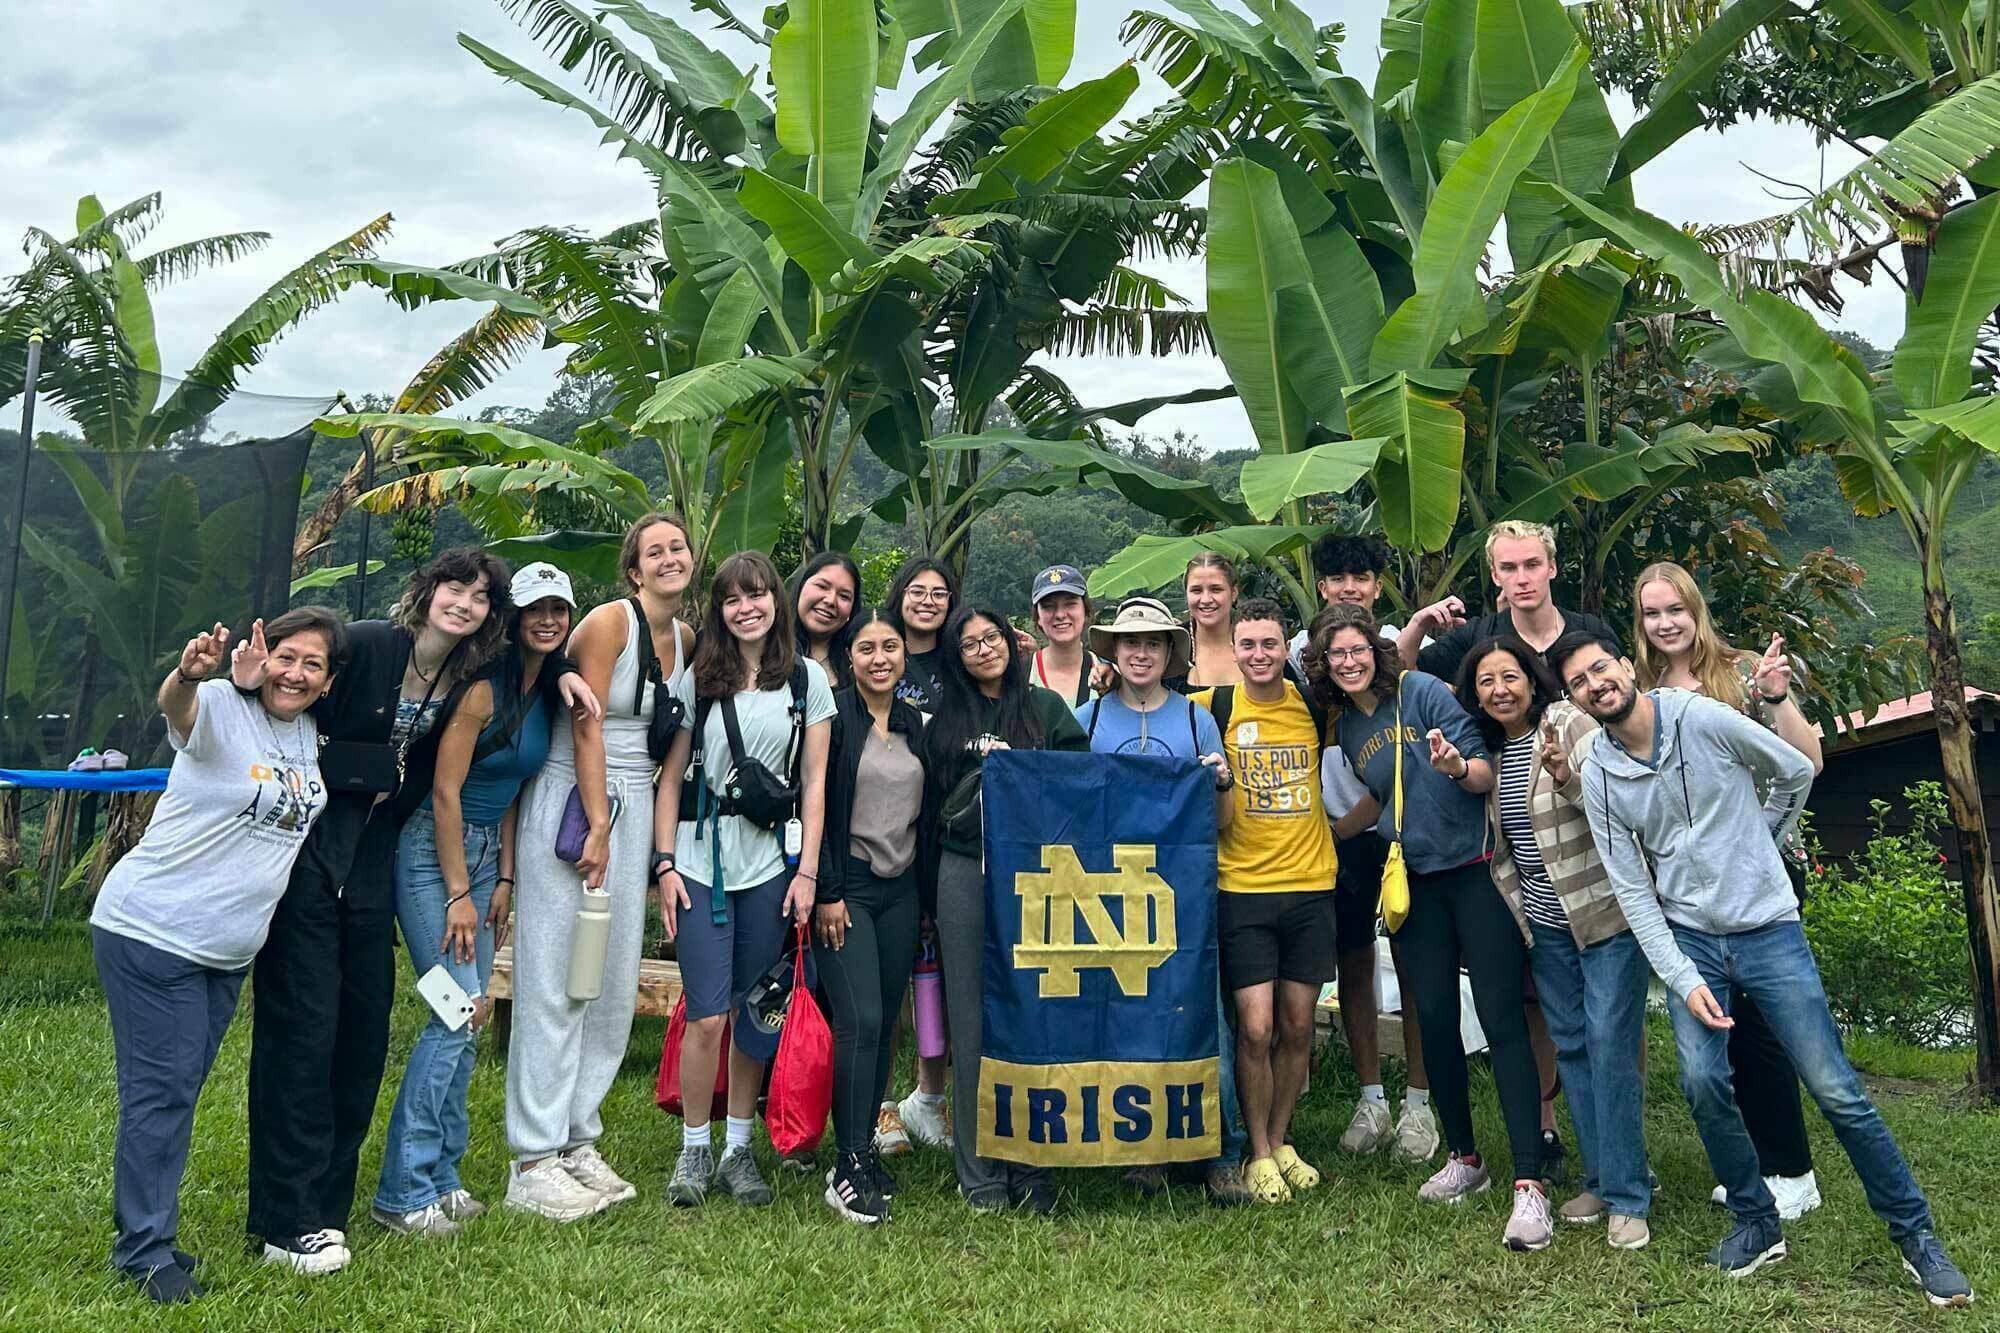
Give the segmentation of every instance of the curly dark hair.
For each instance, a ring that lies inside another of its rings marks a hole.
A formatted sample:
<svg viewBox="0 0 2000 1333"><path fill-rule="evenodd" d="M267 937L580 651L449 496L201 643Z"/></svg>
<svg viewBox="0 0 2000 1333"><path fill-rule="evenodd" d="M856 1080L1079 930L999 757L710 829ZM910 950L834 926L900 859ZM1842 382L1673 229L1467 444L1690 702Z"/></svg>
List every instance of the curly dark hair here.
<svg viewBox="0 0 2000 1333"><path fill-rule="evenodd" d="M1340 574L1369 574L1382 575L1387 569L1389 553L1385 542L1379 536L1371 535L1328 533L1317 539L1311 549L1311 562L1316 579Z"/></svg>
<svg viewBox="0 0 2000 1333"><path fill-rule="evenodd" d="M1548 707L1565 696L1543 656L1515 635L1503 633L1485 638L1473 646L1462 661L1454 687L1458 701L1476 725L1490 752L1497 756L1507 739L1503 727L1484 710L1478 698L1476 680L1480 662L1494 652L1504 652L1515 659L1530 683L1531 693L1526 718L1530 730L1539 725Z"/></svg>
<svg viewBox="0 0 2000 1333"><path fill-rule="evenodd" d="M742 687L742 660L735 637L723 621L723 602L735 593L773 593L774 621L763 642L752 690L783 689L788 683L796 655L791 603L782 595L783 583L772 561L760 551L750 550L729 556L718 567L706 600L692 664L696 697L717 699L736 694Z"/></svg>
<svg viewBox="0 0 2000 1333"><path fill-rule="evenodd" d="M849 646L858 627L853 614L859 610L862 583L859 567L848 553L829 550L815 555L797 569L786 586L796 631L796 651L801 657L810 656L809 635L799 615L799 599L806 581L827 568L837 566L846 572L853 584L855 600L848 622L835 631L828 640L828 660L830 684L836 687L847 681Z"/></svg>
<svg viewBox="0 0 2000 1333"><path fill-rule="evenodd" d="M506 562L477 546L449 548L413 573L389 615L389 620L414 638L426 626L433 596L440 585L451 582L474 586L483 578L489 601L487 616L477 629L465 637L450 666L455 677L466 678L479 670L505 646L512 618L511 571Z"/></svg>
<svg viewBox="0 0 2000 1333"><path fill-rule="evenodd" d="M1353 630L1362 634L1373 650L1375 673L1368 688L1381 702L1393 699L1397 692L1401 666L1393 648L1382 636L1374 616L1366 609L1345 604L1325 607L1314 620L1304 655L1308 691L1313 699L1333 715L1346 706L1347 695L1333 680L1327 658L1333 635L1343 630Z"/></svg>

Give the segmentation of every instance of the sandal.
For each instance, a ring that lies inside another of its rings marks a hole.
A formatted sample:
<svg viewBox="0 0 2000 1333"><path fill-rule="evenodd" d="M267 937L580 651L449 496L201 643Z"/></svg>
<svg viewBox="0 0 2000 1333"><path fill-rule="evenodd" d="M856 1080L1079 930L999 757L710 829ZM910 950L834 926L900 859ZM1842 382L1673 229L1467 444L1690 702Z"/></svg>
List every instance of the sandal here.
<svg viewBox="0 0 2000 1333"><path fill-rule="evenodd" d="M1272 1159L1278 1168L1285 1182L1292 1190L1301 1191L1313 1189L1321 1183L1321 1174L1313 1167L1302 1159L1291 1144L1287 1143L1275 1150Z"/></svg>
<svg viewBox="0 0 2000 1333"><path fill-rule="evenodd" d="M1252 1160L1244 1169L1244 1183L1254 1201L1260 1204L1280 1204L1290 1202L1292 1195L1275 1160L1269 1157Z"/></svg>

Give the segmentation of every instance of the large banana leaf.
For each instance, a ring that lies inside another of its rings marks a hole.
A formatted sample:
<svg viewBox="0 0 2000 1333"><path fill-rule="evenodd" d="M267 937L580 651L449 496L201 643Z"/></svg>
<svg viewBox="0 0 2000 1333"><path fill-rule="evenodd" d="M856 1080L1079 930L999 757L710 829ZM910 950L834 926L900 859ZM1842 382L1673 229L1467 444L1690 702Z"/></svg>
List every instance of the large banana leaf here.
<svg viewBox="0 0 2000 1333"><path fill-rule="evenodd" d="M816 363L809 357L764 356L702 365L662 383L633 419L638 427L715 419L759 395L798 383L810 373Z"/></svg>
<svg viewBox="0 0 2000 1333"><path fill-rule="evenodd" d="M975 68L1001 31L1019 14L1024 0L999 0L972 28L958 34L943 57L944 71L916 94L905 109L888 127L877 150L875 164L863 182L854 217L855 231L865 234L872 227L889 190L898 181L922 137L965 90L965 70Z"/></svg>
<svg viewBox="0 0 2000 1333"><path fill-rule="evenodd" d="M1204 552L1216 552L1243 563L1272 562L1301 550L1325 531L1326 527L1265 524L1217 529L1187 536L1144 535L1097 567L1088 578L1089 594L1100 599L1115 598L1134 591L1150 591L1176 583L1183 577L1188 561Z"/></svg>
<svg viewBox="0 0 2000 1333"><path fill-rule="evenodd" d="M956 86L956 95L975 103L1010 95L1041 82L1035 30L1016 6L1004 0L897 0L894 10L904 32L912 38L931 38L915 52L915 67L921 71L946 66ZM951 54L964 37L984 26L995 10L1004 7L1009 11L1004 23L978 54ZM1046 58L1053 63L1058 53L1052 50ZM1052 11L1044 5L1040 16L1047 17Z"/></svg>
<svg viewBox="0 0 2000 1333"><path fill-rule="evenodd" d="M1987 395L1915 411L1911 415L1921 421L1940 426L1992 452L2000 452L2000 396Z"/></svg>
<svg viewBox="0 0 2000 1333"><path fill-rule="evenodd" d="M1787 367L1802 399L1827 406L1842 414L1850 433L1873 439L1875 415L1866 382L1838 358L1833 341L1802 309L1769 292L1751 291L1739 302L1731 293L1716 264L1695 238L1649 214L1615 207L1604 208L1563 191L1571 206L1632 248L1650 256L1681 283L1689 298L1718 316L1751 358Z"/></svg>
<svg viewBox="0 0 2000 1333"><path fill-rule="evenodd" d="M1895 349L1893 379L1909 409L1928 409L1957 402L1970 389L1972 356L1980 328L2000 303L2000 196L1988 195L1946 215L1933 244L1933 257L1922 299L1907 298L1906 333Z"/></svg>
<svg viewBox="0 0 2000 1333"><path fill-rule="evenodd" d="M648 493L641 479L590 452L558 444L504 424L416 414L358 413L322 417L313 424L317 433L334 438L352 438L362 431L386 428L406 434L398 458L419 470L419 476L377 487L379 502L393 502L418 489L439 501L461 486L499 491L529 490L545 485L587 491L635 517L648 506ZM423 489L406 484L424 478Z"/></svg>
<svg viewBox="0 0 2000 1333"><path fill-rule="evenodd" d="M1396 547L1427 552L1442 550L1449 541L1459 506L1465 423L1455 400L1465 387L1469 371L1401 371L1346 391L1349 430L1360 437L1388 437L1394 445L1384 448L1373 474L1386 537Z"/></svg>
<svg viewBox="0 0 2000 1333"><path fill-rule="evenodd" d="M621 533L560 530L531 536L509 538L487 543L487 548L516 567L535 561L547 561L577 578L603 584L618 585L621 581L619 558L623 538Z"/></svg>
<svg viewBox="0 0 2000 1333"><path fill-rule="evenodd" d="M1020 432L995 430L974 434L939 435L928 442L933 452L950 453L996 447L1005 450L1007 455L1029 459L1048 467L1077 470L1081 474L1102 474L1129 500L1151 513L1176 521L1196 520L1246 524L1251 517L1242 504L1224 499L1205 481L1170 476L1116 452L1079 440L1045 439Z"/></svg>
<svg viewBox="0 0 2000 1333"><path fill-rule="evenodd" d="M1070 434L1101 420L1110 420L1129 427L1134 426L1146 416L1163 407L1211 402L1239 396L1233 384L1219 387L1195 389L1176 394L1149 397L1063 414L1036 423L1036 433L1058 436Z"/></svg>
<svg viewBox="0 0 2000 1333"><path fill-rule="evenodd" d="M329 589L358 576L360 569L360 561L344 565L319 568L292 580L289 586L289 594L295 598L303 592ZM386 568L386 561L370 559L367 563L367 574L371 577Z"/></svg>
<svg viewBox="0 0 2000 1333"><path fill-rule="evenodd" d="M1712 87L1719 72L1749 37L1773 17L1791 10L1790 0L1733 0L1682 52L1652 92L1648 111L1627 130L1621 141L1612 179L1624 179L1702 123L1705 115L1698 99Z"/></svg>
<svg viewBox="0 0 2000 1333"><path fill-rule="evenodd" d="M1262 454L1243 463L1240 476L1244 502L1257 519L1268 520L1293 501L1329 494L1345 494L1375 466L1387 439L1371 438L1327 443L1289 454Z"/></svg>
<svg viewBox="0 0 2000 1333"><path fill-rule="evenodd" d="M1074 53L1077 0L1025 0L1023 16L1034 55L1037 82L1049 86L1057 86L1070 67Z"/></svg>
<svg viewBox="0 0 2000 1333"><path fill-rule="evenodd" d="M1476 85L1482 126L1543 88L1576 45L1576 31L1560 0L1478 0ZM1564 185L1578 194L1593 195L1604 187L1618 150L1618 133L1587 61L1576 74L1571 98L1528 168L1536 178ZM1540 193L1521 192L1509 202L1506 212L1508 245L1516 269L1532 266L1563 211L1560 202Z"/></svg>
<svg viewBox="0 0 2000 1333"><path fill-rule="evenodd" d="M1446 173L1428 209L1413 265L1417 291L1386 322L1372 352L1372 368L1378 374L1429 368L1478 296L1477 268L1520 175L1536 157L1574 93L1579 73L1588 67L1584 47L1575 44L1544 87L1500 116L1464 150Z"/></svg>
<svg viewBox="0 0 2000 1333"><path fill-rule="evenodd" d="M717 559L745 550L769 550L776 544L785 518L784 477L794 451L788 430L767 422L762 432L745 436L744 458L725 460L723 483L725 488L719 501L708 543L708 555Z"/></svg>
<svg viewBox="0 0 2000 1333"><path fill-rule="evenodd" d="M1638 258L1599 237L1569 246L1526 273L1519 274L1494 297L1488 324L1478 337L1456 349L1462 356L1497 355L1554 351L1572 366L1603 355L1628 285L1638 268Z"/></svg>
<svg viewBox="0 0 2000 1333"><path fill-rule="evenodd" d="M868 264L874 257L867 245L850 231L820 199L763 172L747 168L738 191L738 200L750 214L766 224L790 257L822 290L829 288L834 277L849 263Z"/></svg>
<svg viewBox="0 0 2000 1333"><path fill-rule="evenodd" d="M1441 176L1444 145L1468 143L1484 126L1480 118L1480 87L1474 76L1475 39L1479 31L1479 0L1429 0L1424 9L1417 76L1412 95L1412 112L1432 179Z"/></svg>
<svg viewBox="0 0 2000 1333"><path fill-rule="evenodd" d="M764 308L761 296L751 275L746 270L737 270L720 288L704 322L696 350L695 365L702 366L733 360L740 357Z"/></svg>
<svg viewBox="0 0 2000 1333"><path fill-rule="evenodd" d="M97 247L109 259L108 276L118 327L132 353L134 370L132 411L134 422L143 420L157 406L162 365L154 316L146 279L115 229L102 229ZM99 199L89 194L79 201L76 218L79 236L105 219L106 213Z"/></svg>
<svg viewBox="0 0 2000 1333"><path fill-rule="evenodd" d="M1904 64L1916 79L1928 81L1933 77L1928 41L1922 25L1911 11L1886 0L1825 0L1836 31L1859 48L1893 56Z"/></svg>
<svg viewBox="0 0 2000 1333"><path fill-rule="evenodd" d="M1346 430L1343 389L1370 379L1369 358L1384 321L1384 304L1377 277L1351 234L1336 224L1301 238L1309 280L1278 292L1283 369L1310 416L1332 431Z"/></svg>
<svg viewBox="0 0 2000 1333"><path fill-rule="evenodd" d="M1261 450L1288 454L1304 447L1307 421L1304 406L1284 369L1281 345L1279 292L1310 281L1306 258L1274 172L1240 156L1217 162L1211 177L1207 269L1207 305L1216 349L1241 397Z"/></svg>
<svg viewBox="0 0 2000 1333"><path fill-rule="evenodd" d="M89 464L62 435L48 434L37 439L37 452L51 459L65 475L89 519L108 567L114 578L122 577L124 552L126 544L126 525L117 500Z"/></svg>
<svg viewBox="0 0 2000 1333"><path fill-rule="evenodd" d="M438 301L459 299L494 303L502 309L517 315L539 319L545 314L539 303L521 292L456 271L371 260L348 261L343 265L369 284L380 288L403 309L413 309Z"/></svg>
<svg viewBox="0 0 2000 1333"><path fill-rule="evenodd" d="M669 156L648 139L636 134L617 119L608 115L589 101L461 31L457 37L459 45L504 79L522 86L552 104L579 112L603 130L603 143L617 142L621 145L619 156L632 158L656 176L664 173Z"/></svg>
<svg viewBox="0 0 2000 1333"><path fill-rule="evenodd" d="M1138 68L1128 61L1100 79L1087 81L1048 97L1032 106L1021 123L1003 133L1001 150L978 163L979 178L966 188L941 197L931 205L934 213L961 213L1023 196L1050 178L1116 115L1139 86Z"/></svg>
<svg viewBox="0 0 2000 1333"><path fill-rule="evenodd" d="M783 148L807 161L807 190L823 205L842 230L851 232L862 180L875 90L878 49L875 0L789 0L787 21L772 39L771 70L777 101L777 133Z"/></svg>

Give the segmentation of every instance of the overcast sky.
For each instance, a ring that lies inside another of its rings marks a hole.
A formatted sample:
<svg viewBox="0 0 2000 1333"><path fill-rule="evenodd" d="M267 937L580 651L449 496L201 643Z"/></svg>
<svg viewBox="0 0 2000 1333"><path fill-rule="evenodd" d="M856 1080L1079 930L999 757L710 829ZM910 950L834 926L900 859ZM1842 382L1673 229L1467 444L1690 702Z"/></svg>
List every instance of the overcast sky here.
<svg viewBox="0 0 2000 1333"><path fill-rule="evenodd" d="M479 253L521 227L554 223L601 231L651 212L650 181L597 143L593 126L496 77L454 42L459 31L563 78L492 0L63 0L0 0L0 241L0 274L19 269L18 239L31 224L69 235L77 197L95 192L108 208L154 190L164 193L165 214L148 248L233 229L271 232L266 252L159 293L156 308L165 370L183 371L242 305L303 258L387 211L396 217L384 258L431 265ZM244 385L257 393L310 396L395 390L478 312L461 302L407 314L364 287L294 330ZM1822 153L1805 132L1760 124L1690 137L1639 173L1639 204L1671 220L1710 223L1758 218L1780 207L1742 163L1790 180L1829 181L1855 159L1839 144ZM1105 403L1226 380L1213 358L1181 357L1167 361L1088 358L1061 363L1088 404ZM1081 0L1074 79L1105 73L1125 57L1116 30L1131 5L1120 0ZM1372 83L1381 1L1301 0L1316 19L1345 21L1344 69ZM1146 430L1188 429L1212 450L1251 443L1240 408L1227 402L1154 414ZM1887 346L1901 330L1901 293L1883 282L1854 289L1841 325ZM552 386L559 356L534 353L471 404L539 405ZM1155 266L1195 302L1203 297L1199 265ZM704 35L712 24L682 0L652 3ZM1132 114L1166 94L1149 72ZM1632 116L1621 98L1613 108L1622 127Z"/></svg>

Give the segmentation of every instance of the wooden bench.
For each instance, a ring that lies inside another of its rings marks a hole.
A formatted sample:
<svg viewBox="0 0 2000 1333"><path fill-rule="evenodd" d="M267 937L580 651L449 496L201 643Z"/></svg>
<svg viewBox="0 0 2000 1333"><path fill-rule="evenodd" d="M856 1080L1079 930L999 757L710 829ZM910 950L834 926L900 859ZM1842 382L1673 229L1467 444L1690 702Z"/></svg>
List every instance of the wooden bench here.
<svg viewBox="0 0 2000 1333"><path fill-rule="evenodd" d="M649 958L641 959L636 1014L664 1018L669 1018L682 990L677 961ZM497 1049L504 1052L511 1036L511 971L513 951L510 942L497 950L487 992L494 1002L492 1027Z"/></svg>

